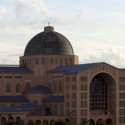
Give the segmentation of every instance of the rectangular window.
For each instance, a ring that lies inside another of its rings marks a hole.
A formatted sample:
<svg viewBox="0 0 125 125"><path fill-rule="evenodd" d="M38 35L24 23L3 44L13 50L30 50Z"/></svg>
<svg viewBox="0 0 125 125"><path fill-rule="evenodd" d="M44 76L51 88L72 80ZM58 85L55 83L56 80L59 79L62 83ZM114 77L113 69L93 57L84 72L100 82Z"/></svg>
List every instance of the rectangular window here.
<svg viewBox="0 0 125 125"><path fill-rule="evenodd" d="M12 79L12 76L4 76L4 79Z"/></svg>
<svg viewBox="0 0 125 125"><path fill-rule="evenodd" d="M83 110L81 110L81 116L83 116Z"/></svg>
<svg viewBox="0 0 125 125"><path fill-rule="evenodd" d="M72 93L72 99L76 99L76 93Z"/></svg>
<svg viewBox="0 0 125 125"><path fill-rule="evenodd" d="M76 90L76 85L73 85L72 88L72 90Z"/></svg>
<svg viewBox="0 0 125 125"><path fill-rule="evenodd" d="M83 85L81 85L81 91L83 91Z"/></svg>
<svg viewBox="0 0 125 125"><path fill-rule="evenodd" d="M81 108L83 108L83 101L81 101Z"/></svg>
<svg viewBox="0 0 125 125"><path fill-rule="evenodd" d="M77 77L72 77L72 81L77 81Z"/></svg>
<svg viewBox="0 0 125 125"><path fill-rule="evenodd" d="M84 99L87 99L87 93L84 93Z"/></svg>
<svg viewBox="0 0 125 125"><path fill-rule="evenodd" d="M81 77L81 81L85 81L83 82L87 81L87 77Z"/></svg>
<svg viewBox="0 0 125 125"><path fill-rule="evenodd" d="M69 99L69 94L66 94L66 98Z"/></svg>
<svg viewBox="0 0 125 125"><path fill-rule="evenodd" d="M53 64L53 58L50 59L50 64Z"/></svg>
<svg viewBox="0 0 125 125"><path fill-rule="evenodd" d="M76 101L73 101L72 103L72 107L75 108L76 108Z"/></svg>
<svg viewBox="0 0 125 125"><path fill-rule="evenodd" d="M70 77L66 77L66 82L69 82L70 81Z"/></svg>
<svg viewBox="0 0 125 125"><path fill-rule="evenodd" d="M44 58L41 58L41 63L44 64Z"/></svg>
<svg viewBox="0 0 125 125"><path fill-rule="evenodd" d="M83 99L83 93L81 93L81 99Z"/></svg>
<svg viewBox="0 0 125 125"><path fill-rule="evenodd" d="M22 76L15 76L15 79L22 79Z"/></svg>

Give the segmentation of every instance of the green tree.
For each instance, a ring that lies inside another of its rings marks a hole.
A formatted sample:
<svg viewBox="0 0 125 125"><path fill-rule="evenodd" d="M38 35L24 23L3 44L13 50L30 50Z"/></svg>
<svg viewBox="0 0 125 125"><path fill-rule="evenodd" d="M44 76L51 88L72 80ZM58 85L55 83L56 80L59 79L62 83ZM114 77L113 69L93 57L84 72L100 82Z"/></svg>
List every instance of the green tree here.
<svg viewBox="0 0 125 125"><path fill-rule="evenodd" d="M29 120L27 124L28 125L35 125L33 121L31 120Z"/></svg>
<svg viewBox="0 0 125 125"><path fill-rule="evenodd" d="M6 125L14 125L14 121L12 119L8 119L6 122Z"/></svg>
<svg viewBox="0 0 125 125"><path fill-rule="evenodd" d="M14 123L17 125L25 125L25 123L23 119L19 119Z"/></svg>
<svg viewBox="0 0 125 125"><path fill-rule="evenodd" d="M96 124L99 125L106 125L106 121L101 119L99 119Z"/></svg>
<svg viewBox="0 0 125 125"><path fill-rule="evenodd" d="M50 125L55 125L56 121L55 120L51 120Z"/></svg>
<svg viewBox="0 0 125 125"><path fill-rule="evenodd" d="M89 120L85 119L83 119L82 118L81 123L80 125L89 125L89 123L90 125Z"/></svg>
<svg viewBox="0 0 125 125"><path fill-rule="evenodd" d="M66 122L62 120L59 120L55 122L55 125L66 125Z"/></svg>
<svg viewBox="0 0 125 125"><path fill-rule="evenodd" d="M71 125L71 123L69 119L66 119L65 121L66 125Z"/></svg>

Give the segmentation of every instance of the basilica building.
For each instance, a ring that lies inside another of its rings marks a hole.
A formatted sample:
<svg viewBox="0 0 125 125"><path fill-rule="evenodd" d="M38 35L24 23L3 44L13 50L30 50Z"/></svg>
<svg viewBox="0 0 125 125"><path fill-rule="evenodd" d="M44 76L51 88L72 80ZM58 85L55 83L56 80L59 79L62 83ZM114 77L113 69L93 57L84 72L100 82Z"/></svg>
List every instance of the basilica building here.
<svg viewBox="0 0 125 125"><path fill-rule="evenodd" d="M16 121L22 118L27 124L32 121L36 124L40 125L41 124L47 125L52 122L60 119L64 120L68 119L74 125L79 125L82 119L86 119L90 121L91 125L98 125L98 120L105 120L107 125L125 125L125 69L120 69L104 62L91 63L83 64L79 64L78 57L79 56L75 55L71 44L67 38L61 34L54 31L54 27L50 26L46 26L43 31L34 36L28 43L25 49L24 54L20 57L18 66L12 65L0 65L0 124L5 125L6 121L10 120Z"/></svg>

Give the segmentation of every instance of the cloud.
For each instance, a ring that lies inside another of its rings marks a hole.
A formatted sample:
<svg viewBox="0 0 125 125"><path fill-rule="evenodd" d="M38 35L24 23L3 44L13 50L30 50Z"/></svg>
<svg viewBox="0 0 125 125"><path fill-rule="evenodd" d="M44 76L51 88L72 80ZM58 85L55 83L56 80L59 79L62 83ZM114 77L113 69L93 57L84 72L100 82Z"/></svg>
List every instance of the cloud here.
<svg viewBox="0 0 125 125"><path fill-rule="evenodd" d="M78 15L76 16L83 17L87 16L88 12L88 9L81 9L78 11Z"/></svg>
<svg viewBox="0 0 125 125"><path fill-rule="evenodd" d="M16 16L18 17L22 16L21 17L24 15L27 15L28 13L32 15L33 12L36 12L36 14L41 14L42 17L42 14L49 15L50 15L50 12L49 11L44 4L42 0L14 0L16 3ZM29 14L28 16L30 16Z"/></svg>
<svg viewBox="0 0 125 125"><path fill-rule="evenodd" d="M4 7L0 7L0 18L3 18L7 13L8 12L6 8Z"/></svg>
<svg viewBox="0 0 125 125"><path fill-rule="evenodd" d="M109 49L99 50L95 50L95 52L93 52L87 57L89 58L87 58L82 61L85 63L92 62L90 63L95 62L104 62L108 63L117 67L121 67L124 68L125 67L124 63L125 65L125 58L123 54L120 50L111 48Z"/></svg>

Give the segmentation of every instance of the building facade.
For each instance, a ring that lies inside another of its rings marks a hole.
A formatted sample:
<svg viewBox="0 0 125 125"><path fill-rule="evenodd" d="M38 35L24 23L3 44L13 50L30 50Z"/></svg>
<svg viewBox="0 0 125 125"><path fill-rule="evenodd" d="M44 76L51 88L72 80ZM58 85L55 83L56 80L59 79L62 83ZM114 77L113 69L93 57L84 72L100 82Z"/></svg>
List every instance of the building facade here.
<svg viewBox="0 0 125 125"><path fill-rule="evenodd" d="M24 56L20 57L20 62L19 66L1 65L0 69L0 123L3 125L10 119L16 121L19 119L24 119L27 123L32 121L38 124L47 124L59 119L68 119L75 125L79 125L82 119L86 119L90 121L91 125L97 125L99 120L106 120L107 125L125 125L125 69L120 69L108 64L104 62L83 64L78 64L78 56L74 54L72 46L66 37L59 33L54 31L54 27L48 26L44 27L44 31L38 34L31 39L28 43L26 47L24 52Z"/></svg>

